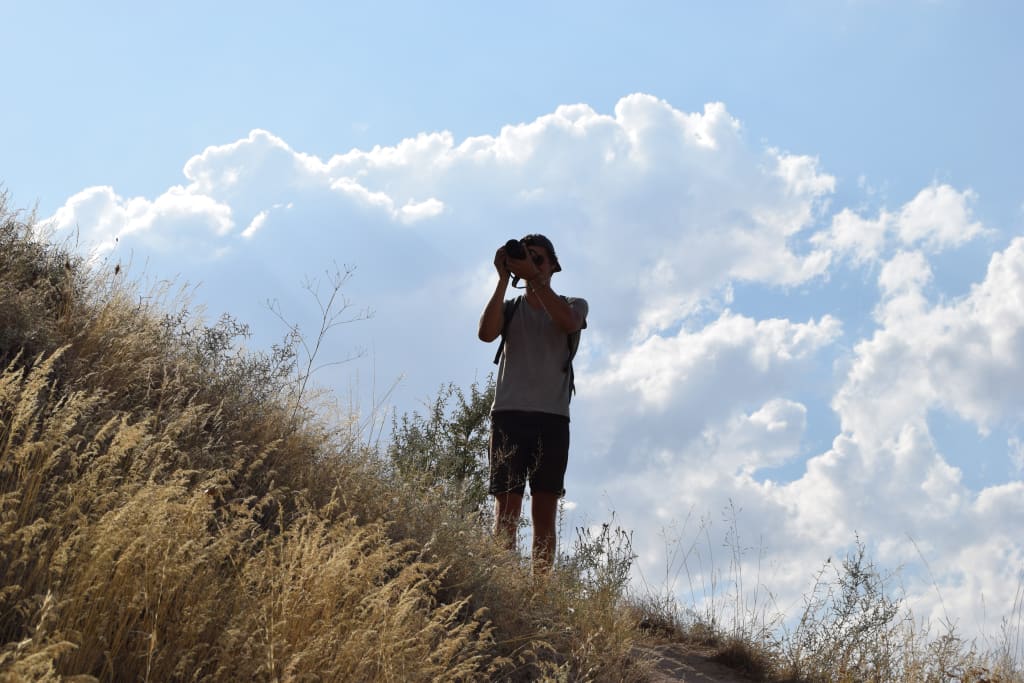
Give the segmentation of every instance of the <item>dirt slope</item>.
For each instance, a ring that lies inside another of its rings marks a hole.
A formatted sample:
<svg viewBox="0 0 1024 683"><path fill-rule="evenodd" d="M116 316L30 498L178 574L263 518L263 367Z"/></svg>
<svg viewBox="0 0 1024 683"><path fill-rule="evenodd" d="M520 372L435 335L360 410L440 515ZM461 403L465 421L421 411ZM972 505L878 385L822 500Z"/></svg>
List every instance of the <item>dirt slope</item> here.
<svg viewBox="0 0 1024 683"><path fill-rule="evenodd" d="M707 683L751 683L751 680L734 670L713 661L715 650L682 643L666 643L654 645L638 647L637 654L653 662L652 673L649 679L650 683L665 683L671 681L681 681Z"/></svg>

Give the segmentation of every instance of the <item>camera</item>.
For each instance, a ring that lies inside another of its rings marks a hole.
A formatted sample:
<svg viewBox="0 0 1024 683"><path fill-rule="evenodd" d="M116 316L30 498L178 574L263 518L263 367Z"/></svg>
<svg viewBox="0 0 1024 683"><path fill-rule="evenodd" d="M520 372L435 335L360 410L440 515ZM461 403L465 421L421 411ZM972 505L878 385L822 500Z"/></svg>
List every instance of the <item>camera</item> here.
<svg viewBox="0 0 1024 683"><path fill-rule="evenodd" d="M506 242L505 247L506 254L508 258L519 260L526 258L527 254L526 248L522 241L514 239L511 239Z"/></svg>

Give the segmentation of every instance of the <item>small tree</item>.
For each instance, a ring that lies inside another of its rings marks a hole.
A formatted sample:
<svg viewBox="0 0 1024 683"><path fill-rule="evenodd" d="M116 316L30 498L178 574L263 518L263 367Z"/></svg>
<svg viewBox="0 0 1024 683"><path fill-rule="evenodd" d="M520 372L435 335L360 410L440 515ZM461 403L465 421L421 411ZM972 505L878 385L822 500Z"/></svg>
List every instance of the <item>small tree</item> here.
<svg viewBox="0 0 1024 683"><path fill-rule="evenodd" d="M469 388L468 398L464 391L452 383L442 386L433 402L429 404L425 415L416 412L393 418L393 434L387 456L398 475L419 485L430 488L440 488L445 497L457 503L468 513L483 510L488 494L488 476L489 416L494 394L494 376L488 376L485 386L475 381Z"/></svg>
<svg viewBox="0 0 1024 683"><path fill-rule="evenodd" d="M896 664L891 655L895 650L894 641L899 638L900 600L889 595L886 589L889 577L882 574L867 555L865 546L858 536L854 549L837 566L829 559L818 573L799 624L788 639L788 656L790 668L811 679L834 676L865 680L892 680L891 674ZM833 577L825 576L830 569Z"/></svg>

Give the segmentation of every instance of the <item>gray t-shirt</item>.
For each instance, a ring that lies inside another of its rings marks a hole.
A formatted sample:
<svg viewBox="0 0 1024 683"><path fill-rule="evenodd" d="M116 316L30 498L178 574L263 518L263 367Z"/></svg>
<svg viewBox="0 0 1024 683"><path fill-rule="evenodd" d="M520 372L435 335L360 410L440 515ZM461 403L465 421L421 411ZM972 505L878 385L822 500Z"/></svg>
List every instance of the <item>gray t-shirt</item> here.
<svg viewBox="0 0 1024 683"><path fill-rule="evenodd" d="M569 417L569 405L571 397L571 376L566 370L569 356L569 335L557 327L543 307L533 308L524 297L517 307L505 331L504 347L499 363L492 411L513 410L543 412ZM586 321L588 305L585 299L567 297L568 304Z"/></svg>

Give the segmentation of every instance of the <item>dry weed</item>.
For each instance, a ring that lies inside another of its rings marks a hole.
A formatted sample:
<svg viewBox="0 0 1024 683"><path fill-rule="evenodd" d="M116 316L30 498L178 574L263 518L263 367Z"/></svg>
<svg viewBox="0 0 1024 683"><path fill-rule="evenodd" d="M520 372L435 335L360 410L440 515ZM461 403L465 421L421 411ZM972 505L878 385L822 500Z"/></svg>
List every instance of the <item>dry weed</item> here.
<svg viewBox="0 0 1024 683"><path fill-rule="evenodd" d="M631 643L630 627L610 595L597 594L566 570L537 581L520 558L495 546L486 530L487 517L452 501L450 481L425 486L423 476L398 472L346 422L333 426L318 422L305 397L310 364L299 374L287 349L267 355L241 353L235 342L246 330L228 317L206 326L163 286L144 294L106 264L90 265L38 239L31 218L9 213L0 200L0 547L0 678L7 680L628 680L636 674L621 657Z"/></svg>

